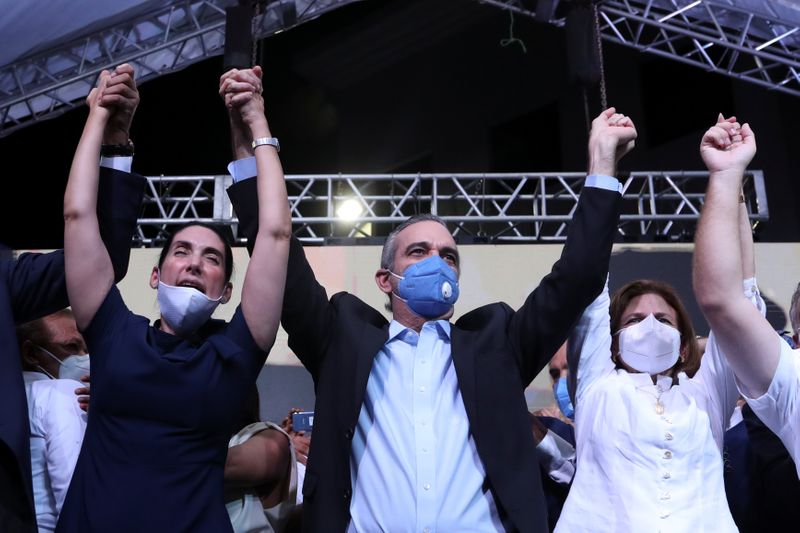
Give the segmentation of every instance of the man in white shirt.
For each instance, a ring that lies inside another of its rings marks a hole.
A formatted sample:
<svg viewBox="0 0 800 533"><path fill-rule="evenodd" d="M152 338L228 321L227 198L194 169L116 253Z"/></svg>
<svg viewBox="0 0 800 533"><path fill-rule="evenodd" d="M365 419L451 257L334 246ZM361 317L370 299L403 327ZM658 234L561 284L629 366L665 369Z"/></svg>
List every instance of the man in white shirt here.
<svg viewBox="0 0 800 533"><path fill-rule="evenodd" d="M89 373L84 360L88 356L85 343L77 328L72 312L68 308L23 325L17 328L29 414L31 459L34 502L39 532L53 532L79 455L87 420L86 414L80 409L75 390L83 385L72 377L64 379L66 369ZM69 361L78 358L82 366L65 366Z"/></svg>
<svg viewBox="0 0 800 533"><path fill-rule="evenodd" d="M756 152L755 136L747 123L741 126L733 120L719 123L704 134L700 152L710 173L704 206L697 234L694 264L694 289L698 302L734 372L739 389L749 406L768 428L779 436L797 465L800 458L800 356L778 334L756 308L741 295L741 268L739 234L742 230L736 222L744 172Z"/></svg>

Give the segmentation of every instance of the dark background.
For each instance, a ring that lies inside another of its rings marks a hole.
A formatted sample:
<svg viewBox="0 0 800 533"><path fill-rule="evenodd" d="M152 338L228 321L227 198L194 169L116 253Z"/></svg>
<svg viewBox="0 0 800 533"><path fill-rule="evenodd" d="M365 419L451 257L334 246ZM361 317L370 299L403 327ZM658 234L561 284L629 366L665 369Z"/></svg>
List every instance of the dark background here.
<svg viewBox="0 0 800 533"><path fill-rule="evenodd" d="M585 171L586 121L582 91L574 76L566 30L515 15L512 34L524 43L500 44L510 36L510 13L470 0L408 1L394 0L357 2L261 42L258 55L265 71L265 96L272 133L281 139L281 157L286 173ZM800 145L800 99L614 44L603 44L609 102L633 118L640 134L636 150L623 161L624 170L703 170L697 147L702 134L720 111L752 123L760 148L751 168L765 171L771 220L759 226L756 238L761 241L799 241L800 225L794 206L800 197L796 175ZM145 175L192 175L223 174L230 155L226 114L216 92L224 61L219 56L140 85L142 100L131 131L137 150L133 169ZM63 238L62 197L72 155L87 111L82 108L0 139L7 185L0 217L0 241L16 249L61 247ZM600 110L593 104L592 117ZM589 98L596 103L595 89Z"/></svg>

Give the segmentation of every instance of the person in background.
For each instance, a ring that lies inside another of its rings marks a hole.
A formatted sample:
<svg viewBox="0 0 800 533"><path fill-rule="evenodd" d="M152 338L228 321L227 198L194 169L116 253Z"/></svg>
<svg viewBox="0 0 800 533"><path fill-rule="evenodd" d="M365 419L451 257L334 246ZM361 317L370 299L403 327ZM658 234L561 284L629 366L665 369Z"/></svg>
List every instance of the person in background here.
<svg viewBox="0 0 800 533"><path fill-rule="evenodd" d="M565 341L561 346L548 364L548 372L550 377L553 394L554 404L534 411L534 415L556 418L568 424L572 424L574 419L574 410L571 395L568 389L568 382L569 370L567 360L567 344Z"/></svg>
<svg viewBox="0 0 800 533"><path fill-rule="evenodd" d="M68 308L17 327L17 334L28 403L33 493L39 533L53 532L77 461L86 425L86 414L81 409L73 391L82 384L77 380L89 373L89 357L83 337L78 331L72 312Z"/></svg>
<svg viewBox="0 0 800 533"><path fill-rule="evenodd" d="M291 409L281 423L281 428L289 434L291 438L293 447L296 453L297 468L298 486L301 489L303 485L311 442L311 433L304 431L296 431L293 426L293 414L298 413L305 412L305 410L296 407ZM303 500L302 490L299 490L297 492L297 503L301 504Z"/></svg>
<svg viewBox="0 0 800 533"><path fill-rule="evenodd" d="M567 343L564 342L548 364L555 404L535 411L531 417L533 432L536 441L544 493L548 511L548 528L553 531L557 523L575 473L575 437L573 425L574 411L571 397L568 390L568 380L569 372L567 360Z"/></svg>
<svg viewBox="0 0 800 533"><path fill-rule="evenodd" d="M242 428L231 437L225 465L225 498L226 506L235 533L286 533L298 519L297 499L298 483L296 454L290 435L275 423L260 421L259 396L255 384L235 426Z"/></svg>

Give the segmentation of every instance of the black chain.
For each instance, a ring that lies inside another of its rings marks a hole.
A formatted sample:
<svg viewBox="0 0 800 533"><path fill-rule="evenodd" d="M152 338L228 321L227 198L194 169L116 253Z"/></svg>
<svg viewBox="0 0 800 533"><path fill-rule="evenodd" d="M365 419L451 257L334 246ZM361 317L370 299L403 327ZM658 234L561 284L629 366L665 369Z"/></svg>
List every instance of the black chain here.
<svg viewBox="0 0 800 533"><path fill-rule="evenodd" d="M608 106L607 102L607 98L605 78L601 32L599 17L599 11L598 2L593 2L592 5L594 24L595 41L597 52L598 62L600 74L599 84L600 94L601 110L605 110Z"/></svg>

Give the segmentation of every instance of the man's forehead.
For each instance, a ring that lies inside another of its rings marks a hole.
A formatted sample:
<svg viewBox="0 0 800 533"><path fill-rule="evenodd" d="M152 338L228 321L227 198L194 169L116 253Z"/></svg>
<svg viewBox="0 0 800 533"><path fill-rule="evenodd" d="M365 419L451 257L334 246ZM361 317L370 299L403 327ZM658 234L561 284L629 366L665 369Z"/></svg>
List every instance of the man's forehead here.
<svg viewBox="0 0 800 533"><path fill-rule="evenodd" d="M59 335L64 336L77 335L77 327L74 320L67 316L60 315L58 316L53 316L45 317L44 323L51 335Z"/></svg>
<svg viewBox="0 0 800 533"><path fill-rule="evenodd" d="M455 241L447 228L438 222L429 220L425 220L411 225L402 230L397 236L398 241L402 244L401 248L409 244L419 242L423 242L439 246L448 246L453 248L457 247Z"/></svg>

